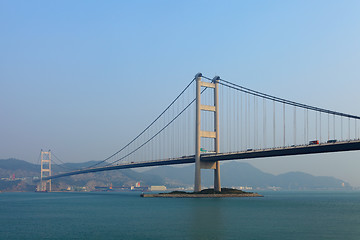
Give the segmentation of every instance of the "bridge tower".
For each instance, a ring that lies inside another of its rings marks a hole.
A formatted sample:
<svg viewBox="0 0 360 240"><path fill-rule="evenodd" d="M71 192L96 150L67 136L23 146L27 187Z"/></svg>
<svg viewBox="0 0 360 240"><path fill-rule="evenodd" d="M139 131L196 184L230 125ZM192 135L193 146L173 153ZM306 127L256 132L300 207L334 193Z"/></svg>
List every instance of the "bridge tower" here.
<svg viewBox="0 0 360 240"><path fill-rule="evenodd" d="M201 161L201 138L210 138L214 139L214 150L217 155L220 151L219 132L219 95L218 91L219 81L220 77L217 76L213 78L212 82L205 82L201 80L203 74L199 73L195 75L196 81L196 128L195 151L195 180L194 191L197 192L201 191L201 169L214 169L214 190L221 192L220 175L220 167L219 160L213 163ZM201 130L201 111L209 111L214 113L214 127L213 131L205 131ZM214 93L214 105L201 105L201 92L202 87L212 88Z"/></svg>
<svg viewBox="0 0 360 240"><path fill-rule="evenodd" d="M43 192L47 191L51 192L51 179L49 180L42 180L44 176L45 177L51 176L51 151L46 152L42 150L41 151L41 176L40 187L38 190Z"/></svg>

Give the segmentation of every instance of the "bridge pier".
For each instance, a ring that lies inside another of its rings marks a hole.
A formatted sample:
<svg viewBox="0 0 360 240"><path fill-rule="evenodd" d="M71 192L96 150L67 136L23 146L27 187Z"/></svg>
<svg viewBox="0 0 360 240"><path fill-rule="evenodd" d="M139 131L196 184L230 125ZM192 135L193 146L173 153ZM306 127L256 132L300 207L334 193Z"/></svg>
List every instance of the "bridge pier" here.
<svg viewBox="0 0 360 240"><path fill-rule="evenodd" d="M218 160L216 163L216 168L214 170L214 190L220 192L221 192L221 188L220 175L220 164Z"/></svg>
<svg viewBox="0 0 360 240"><path fill-rule="evenodd" d="M201 169L214 169L214 190L219 192L221 191L220 172L220 165L218 161L214 163L207 163L201 161L201 138L214 138L214 153L220 153L219 130L219 104L218 97L219 99L218 90L219 76L214 77L212 83L206 82L201 81L202 76L201 72L195 75L196 81L196 123L195 128L196 132L195 141L195 176L194 191L197 192L201 191ZM201 111L207 111L214 112L214 127L213 131L201 131ZM214 106L204 105L201 104L201 87L214 88Z"/></svg>

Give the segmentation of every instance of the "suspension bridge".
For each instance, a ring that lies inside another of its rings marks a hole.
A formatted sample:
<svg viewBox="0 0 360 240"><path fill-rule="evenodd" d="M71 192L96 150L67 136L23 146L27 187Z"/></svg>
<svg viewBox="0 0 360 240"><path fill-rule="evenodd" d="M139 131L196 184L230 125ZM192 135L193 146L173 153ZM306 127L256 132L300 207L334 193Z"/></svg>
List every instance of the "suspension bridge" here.
<svg viewBox="0 0 360 240"><path fill-rule="evenodd" d="M51 188L51 179L87 173L132 168L195 163L194 191L201 191L201 169L214 169L214 187L216 191L221 191L220 173L220 161L324 153L360 150L359 129L358 124L359 116L339 112L308 105L278 97L250 89L219 77L210 78L198 73L183 90L165 109L162 113L141 132L127 144L111 155L91 166L81 169L63 172L55 175L51 175L50 152L46 152L42 155L41 172L41 189ZM48 166L43 168L43 163Z"/></svg>

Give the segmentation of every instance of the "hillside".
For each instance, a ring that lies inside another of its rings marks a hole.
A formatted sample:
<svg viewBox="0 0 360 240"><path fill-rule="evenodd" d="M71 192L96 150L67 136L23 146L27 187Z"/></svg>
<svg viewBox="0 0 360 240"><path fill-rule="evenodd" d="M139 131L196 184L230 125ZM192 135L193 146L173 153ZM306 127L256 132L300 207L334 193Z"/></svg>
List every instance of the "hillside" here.
<svg viewBox="0 0 360 240"><path fill-rule="evenodd" d="M135 185L136 182L140 182L142 186L159 185L165 185L168 187L192 187L194 182L194 166L190 164L183 167L177 167L167 166L151 168L143 172L140 172L128 169L77 175L69 177L52 180L53 190L59 190L66 189L70 186L75 187L86 187L91 190L94 190L96 186L127 186ZM266 189L270 187L278 187L284 190L308 190L331 189L352 189L350 185L343 181L332 177L314 176L300 172L292 172L278 175L274 175L263 172L248 163L242 162L231 162L221 165L221 182L223 187L244 186L250 186L254 188ZM34 191L36 187L31 178L40 176L40 167L41 166L17 159L0 160L0 178L7 178L0 181L0 191ZM69 163L58 166L53 164L53 174L89 166L96 162L86 162L84 163ZM207 170L202 170L202 186L209 187L213 185L213 171ZM9 180L15 173L16 181L9 181Z"/></svg>
<svg viewBox="0 0 360 240"><path fill-rule="evenodd" d="M221 183L223 187L242 186L251 186L257 188L267 188L275 186L285 190L309 190L332 189L352 189L352 187L347 183L339 179L333 177L315 176L300 172L293 172L277 175L266 173L252 166L251 164L243 162L231 162L221 165ZM167 166L149 169L146 173L163 177L167 183L175 183L190 186L194 185L194 167L191 165L183 167L175 167ZM213 186L213 171L209 170L202 170L202 186Z"/></svg>

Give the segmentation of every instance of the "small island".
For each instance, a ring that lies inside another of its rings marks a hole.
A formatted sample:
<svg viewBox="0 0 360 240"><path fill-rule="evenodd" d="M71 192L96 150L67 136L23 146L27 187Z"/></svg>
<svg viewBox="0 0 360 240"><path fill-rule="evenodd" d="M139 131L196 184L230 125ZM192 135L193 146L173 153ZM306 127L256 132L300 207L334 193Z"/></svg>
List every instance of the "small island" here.
<svg viewBox="0 0 360 240"><path fill-rule="evenodd" d="M213 188L209 189L205 189L199 192L194 192L174 191L169 193L149 194L144 194L144 193L139 196L144 197L152 197L171 198L214 198L235 197L263 197L263 196L257 193L250 192L246 192L241 190L228 188L223 188L222 187L221 192L216 191Z"/></svg>

